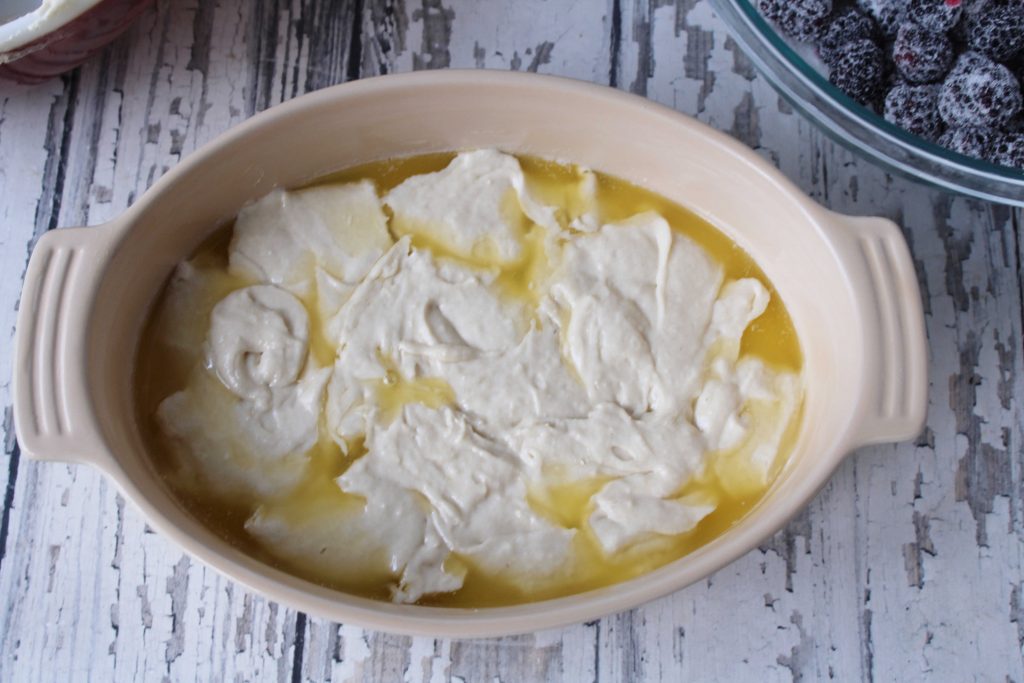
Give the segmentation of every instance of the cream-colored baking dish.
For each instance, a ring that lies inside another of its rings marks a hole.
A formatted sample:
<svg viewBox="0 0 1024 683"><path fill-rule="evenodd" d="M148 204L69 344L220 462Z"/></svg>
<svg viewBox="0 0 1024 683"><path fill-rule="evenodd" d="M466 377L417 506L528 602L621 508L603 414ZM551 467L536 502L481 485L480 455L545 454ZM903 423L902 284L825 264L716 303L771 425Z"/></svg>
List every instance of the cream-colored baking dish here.
<svg viewBox="0 0 1024 683"><path fill-rule="evenodd" d="M563 79L513 73L452 71L381 77L330 88L275 107L222 135L171 170L120 218L99 227L50 231L39 240L28 268L17 325L14 381L16 430L23 452L33 458L87 463L104 471L159 530L194 556L267 597L331 619L394 632L443 636L485 636L527 631L590 619L632 607L688 585L746 553L803 507L851 450L866 444L913 438L923 426L926 403L926 343L922 310L910 254L898 227L885 219L838 216L812 202L752 151L689 117L616 90ZM471 610L394 605L342 594L293 577L245 555L210 533L174 500L153 469L133 417L133 366L141 325L172 268L244 204L279 186L296 186L340 168L384 158L486 146L573 162L628 179L698 212L747 250L774 283L791 312L805 355L806 395L802 426L790 460L763 502L726 534L688 556L633 581L570 597L512 607Z"/></svg>

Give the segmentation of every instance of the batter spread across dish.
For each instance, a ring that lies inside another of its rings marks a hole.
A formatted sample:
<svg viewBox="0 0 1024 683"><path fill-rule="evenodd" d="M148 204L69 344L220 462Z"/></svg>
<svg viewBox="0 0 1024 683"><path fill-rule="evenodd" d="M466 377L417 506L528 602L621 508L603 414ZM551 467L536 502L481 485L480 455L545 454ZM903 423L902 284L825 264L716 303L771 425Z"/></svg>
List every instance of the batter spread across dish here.
<svg viewBox="0 0 1024 683"><path fill-rule="evenodd" d="M491 149L458 154L441 170L410 175L391 188L379 188L368 179L272 193L242 210L234 225L225 265L194 259L179 266L153 323L154 337L175 353L188 381L160 401L156 411L161 439L173 455L170 480L197 495L219 497L247 510L244 531L270 556L314 579L373 594L377 585L395 602L434 600L486 579L518 592L522 599L571 592L601 567L622 567L646 555L661 557L730 497L744 500L763 491L774 475L802 397L800 373L747 351L743 336L769 307L772 294L760 277L729 277L726 266L654 210L609 217L597 176L581 168L564 171L558 192L526 175L518 159Z"/></svg>

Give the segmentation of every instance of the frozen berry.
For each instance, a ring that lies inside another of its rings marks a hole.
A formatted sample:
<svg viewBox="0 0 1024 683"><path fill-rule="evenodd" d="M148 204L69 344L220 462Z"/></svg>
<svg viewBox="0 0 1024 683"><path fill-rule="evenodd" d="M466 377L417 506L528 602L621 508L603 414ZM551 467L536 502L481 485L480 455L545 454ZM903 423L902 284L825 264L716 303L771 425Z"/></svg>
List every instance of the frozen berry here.
<svg viewBox="0 0 1024 683"><path fill-rule="evenodd" d="M885 72L882 50L870 39L860 39L843 45L829 55L830 82L852 98L863 104L871 104L879 94L883 84Z"/></svg>
<svg viewBox="0 0 1024 683"><path fill-rule="evenodd" d="M884 116L886 120L911 133L933 141L938 138L944 127L938 112L938 94L940 85L915 85L901 84L891 89L885 99L884 106Z"/></svg>
<svg viewBox="0 0 1024 683"><path fill-rule="evenodd" d="M1022 104L1021 88L1016 78L1005 66L995 63L975 53L968 52L963 54L944 82L939 99L939 109L944 122L953 127L971 127L994 128L1009 120L1021 110Z"/></svg>
<svg viewBox="0 0 1024 683"><path fill-rule="evenodd" d="M950 128L938 138L938 144L946 148L964 155L977 158L984 158L988 156L991 145L997 134L996 132L990 129L967 128Z"/></svg>
<svg viewBox="0 0 1024 683"><path fill-rule="evenodd" d="M874 38L877 32L877 26L872 18L855 7L848 7L835 14L830 18L827 27L819 37L818 46L819 52L826 61L829 61L827 55L837 49L845 43L855 40L866 38Z"/></svg>
<svg viewBox="0 0 1024 683"><path fill-rule="evenodd" d="M992 60L982 53L973 51L966 51L959 55L952 70L959 71L982 68L992 64Z"/></svg>
<svg viewBox="0 0 1024 683"><path fill-rule="evenodd" d="M989 10L999 4L1002 0L963 0L962 5L964 18L971 18Z"/></svg>
<svg viewBox="0 0 1024 683"><path fill-rule="evenodd" d="M885 36L894 36L899 26L903 23L907 9L906 0L857 0L857 4L868 14L874 18Z"/></svg>
<svg viewBox="0 0 1024 683"><path fill-rule="evenodd" d="M950 69L955 56L952 44L945 34L932 32L912 23L905 23L899 28L892 52L893 61L900 74L909 81L915 83L927 83L941 80Z"/></svg>
<svg viewBox="0 0 1024 683"><path fill-rule="evenodd" d="M961 16L960 20L950 31L950 37L958 44L966 44L967 40L967 30L974 18L988 11L998 5L999 0L962 0L961 7ZM962 49L969 49L967 46Z"/></svg>
<svg viewBox="0 0 1024 683"><path fill-rule="evenodd" d="M832 10L832 0L758 0L758 6L765 16L778 24L781 29L789 35L799 40L810 40L817 36L823 29L827 19Z"/></svg>
<svg viewBox="0 0 1024 683"><path fill-rule="evenodd" d="M946 32L953 28L958 22L962 14L962 0L910 0L907 12L908 17L922 27L934 32Z"/></svg>
<svg viewBox="0 0 1024 683"><path fill-rule="evenodd" d="M998 137L993 141L989 154L989 158L995 163L1002 165L1020 169L1024 169L1024 134L1005 134Z"/></svg>
<svg viewBox="0 0 1024 683"><path fill-rule="evenodd" d="M1024 113L1018 113L1018 114L1002 125L1001 130L1005 133L1024 134Z"/></svg>
<svg viewBox="0 0 1024 683"><path fill-rule="evenodd" d="M1024 49L1024 9L1012 7L996 7L971 19L967 28L967 39L970 46L974 49L984 53L996 61L1002 62L1009 60Z"/></svg>

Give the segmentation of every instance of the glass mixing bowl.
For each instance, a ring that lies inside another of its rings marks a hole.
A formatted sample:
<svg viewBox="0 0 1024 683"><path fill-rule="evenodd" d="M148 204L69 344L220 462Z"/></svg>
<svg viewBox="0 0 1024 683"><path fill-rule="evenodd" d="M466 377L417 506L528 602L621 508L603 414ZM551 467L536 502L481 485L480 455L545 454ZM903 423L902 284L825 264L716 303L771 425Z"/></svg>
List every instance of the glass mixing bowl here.
<svg viewBox="0 0 1024 683"><path fill-rule="evenodd" d="M834 139L889 169L946 190L1006 204L1024 206L1024 171L1001 166L955 153L894 126L872 111L856 102L829 83L826 75L813 66L760 15L754 4L745 0L711 0L713 7L729 28L734 38L758 69L789 102Z"/></svg>

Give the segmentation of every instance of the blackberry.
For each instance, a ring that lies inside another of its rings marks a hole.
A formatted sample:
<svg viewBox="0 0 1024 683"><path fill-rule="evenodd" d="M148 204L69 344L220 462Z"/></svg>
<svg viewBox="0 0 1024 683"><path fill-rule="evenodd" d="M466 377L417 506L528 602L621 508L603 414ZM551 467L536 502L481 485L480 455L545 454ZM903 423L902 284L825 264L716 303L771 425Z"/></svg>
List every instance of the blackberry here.
<svg viewBox="0 0 1024 683"><path fill-rule="evenodd" d="M828 61L827 55L836 50L843 44L854 40L866 38L874 38L877 33L877 27L873 19L856 7L851 6L840 11L829 20L827 27L818 38L818 50L824 60Z"/></svg>
<svg viewBox="0 0 1024 683"><path fill-rule="evenodd" d="M885 74L883 52L871 39L860 39L845 44L830 54L831 59L829 63L830 70L829 81L852 98L861 103L868 105L872 104L881 90Z"/></svg>
<svg viewBox="0 0 1024 683"><path fill-rule="evenodd" d="M945 34L932 32L913 23L905 23L899 28L892 52L892 57L896 68L905 79L913 83L927 83L941 80L950 69L955 56L952 44Z"/></svg>
<svg viewBox="0 0 1024 683"><path fill-rule="evenodd" d="M832 10L832 0L758 0L758 5L762 13L768 18L778 24L785 33L799 40L806 41L813 39L823 30L827 19Z"/></svg>
<svg viewBox="0 0 1024 683"><path fill-rule="evenodd" d="M962 13L962 0L910 0L907 13L919 26L934 32L945 32L951 30L960 20Z"/></svg>
<svg viewBox="0 0 1024 683"><path fill-rule="evenodd" d="M1018 113L1018 114L1005 123L1001 127L1001 131L1005 133L1016 134L1024 134L1024 113Z"/></svg>
<svg viewBox="0 0 1024 683"><path fill-rule="evenodd" d="M960 54L957 59L951 72L961 72L967 70L971 70L984 68L992 64L992 60L982 53L971 51L967 51Z"/></svg>
<svg viewBox="0 0 1024 683"><path fill-rule="evenodd" d="M1007 134L997 137L993 142L989 151L989 157L994 163L1024 170L1024 134Z"/></svg>
<svg viewBox="0 0 1024 683"><path fill-rule="evenodd" d="M963 0L962 5L962 18L968 21L1002 4L1002 0Z"/></svg>
<svg viewBox="0 0 1024 683"><path fill-rule="evenodd" d="M857 0L857 4L868 14L873 17L884 35L889 37L894 36L900 24L902 24L906 15L907 7L906 0Z"/></svg>
<svg viewBox="0 0 1024 683"><path fill-rule="evenodd" d="M958 43L967 44L968 28L976 18L990 11L999 5L998 0L962 0L961 9L961 19L953 28L950 33L952 38Z"/></svg>
<svg viewBox="0 0 1024 683"><path fill-rule="evenodd" d="M967 28L967 40L970 47L984 53L996 61L1001 62L1008 61L1024 49L1024 8L1014 7L996 7L971 19Z"/></svg>
<svg viewBox="0 0 1024 683"><path fill-rule="evenodd" d="M964 155L977 158L988 158L990 148L997 134L994 130L965 127L966 128L950 128L938 138L938 144L946 148Z"/></svg>
<svg viewBox="0 0 1024 683"><path fill-rule="evenodd" d="M885 99L884 106L884 119L911 133L932 141L936 140L942 132L943 124L938 111L938 95L940 86L934 84L928 85L918 85L900 84L891 89Z"/></svg>
<svg viewBox="0 0 1024 683"><path fill-rule="evenodd" d="M962 55L942 86L939 99L939 110L944 121L951 127L973 127L990 128L997 127L1010 119L1020 111L1022 106L1021 86L1013 75L1005 66L992 62L977 53L967 52Z"/></svg>
<svg viewBox="0 0 1024 683"><path fill-rule="evenodd" d="M829 70L829 82L853 99L876 110L881 109L889 123L962 154L1024 169L1024 0L756 0L761 12L778 26L779 31L801 41L812 41Z"/></svg>

